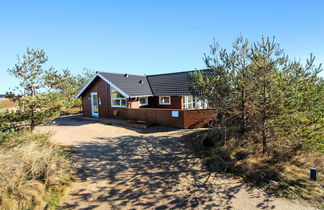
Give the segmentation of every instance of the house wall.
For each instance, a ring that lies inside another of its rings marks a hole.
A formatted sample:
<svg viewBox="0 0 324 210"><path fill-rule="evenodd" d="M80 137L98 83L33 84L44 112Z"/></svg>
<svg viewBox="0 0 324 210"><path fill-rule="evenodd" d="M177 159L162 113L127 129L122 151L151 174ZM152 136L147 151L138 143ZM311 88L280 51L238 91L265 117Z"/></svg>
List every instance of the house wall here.
<svg viewBox="0 0 324 210"><path fill-rule="evenodd" d="M101 100L101 104L99 104L99 117L109 117L109 109L111 101L110 100L110 88L108 84L101 79L100 78L96 78L92 84L86 89L82 95L82 101L83 115L86 116L92 116L91 107L91 92L97 92L98 96Z"/></svg>
<svg viewBox="0 0 324 210"><path fill-rule="evenodd" d="M203 127L207 126L209 122L213 120L217 115L214 109L187 110L175 109L170 109L148 108L139 109L135 108L127 108L123 109L119 108L113 108L113 110L118 110L118 112L111 118L118 119L143 121L151 122L156 124L161 125L179 128L196 128ZM172 117L172 111L179 111L179 117Z"/></svg>
<svg viewBox="0 0 324 210"><path fill-rule="evenodd" d="M136 99L128 99L127 104L128 108L119 108L111 107L110 92L110 86L100 78L97 78L84 92L82 95L82 100L83 116L92 116L91 109L91 92L96 92L100 98L101 102L99 106L99 117L129 120L139 120L152 122L156 124L179 128L193 128L202 127L208 124L208 122L216 117L215 111L211 109L199 110L183 110L183 97L179 96L171 96L171 105L159 105L159 101L158 97L149 97L149 106L140 108L139 103ZM179 111L179 117L172 117L172 111ZM146 108L148 107L155 107L153 108Z"/></svg>
<svg viewBox="0 0 324 210"><path fill-rule="evenodd" d="M113 108L111 109L116 110L116 115L114 115L110 118L117 119L131 120L142 121L146 121L161 125L179 128L183 128L183 124L184 120L183 110L176 110L179 111L179 117L176 118L172 117L172 111L174 111L177 109L169 109L147 108L139 108L141 109L133 108L123 108L125 109L117 108Z"/></svg>
<svg viewBox="0 0 324 210"><path fill-rule="evenodd" d="M183 107L183 101L182 96L171 96L171 105L160 105L159 102L159 97L157 96L153 96L155 97L149 97L149 107L152 108L158 108L175 109L182 109Z"/></svg>
<svg viewBox="0 0 324 210"><path fill-rule="evenodd" d="M137 120L148 121L156 124L161 125L179 128L183 128L184 115L183 114L182 110L178 110L179 112L179 117L175 118L176 117L172 117L172 111L175 111L175 109L165 109L151 108L148 108L144 109L127 109L127 118L131 120Z"/></svg>
<svg viewBox="0 0 324 210"><path fill-rule="evenodd" d="M196 128L203 127L207 126L210 121L214 120L217 115L217 114L215 111L215 109L199 109L197 110L185 110L184 113L184 123L183 127L186 128Z"/></svg>
<svg viewBox="0 0 324 210"><path fill-rule="evenodd" d="M83 115L86 116L92 116L91 109L91 92L97 92L97 86L96 79L84 92L82 95L82 105Z"/></svg>

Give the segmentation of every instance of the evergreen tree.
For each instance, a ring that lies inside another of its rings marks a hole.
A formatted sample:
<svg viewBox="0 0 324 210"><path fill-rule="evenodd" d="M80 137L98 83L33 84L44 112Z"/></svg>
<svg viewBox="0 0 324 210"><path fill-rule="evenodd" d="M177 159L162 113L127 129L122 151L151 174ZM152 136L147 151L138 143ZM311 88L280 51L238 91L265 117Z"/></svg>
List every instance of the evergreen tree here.
<svg viewBox="0 0 324 210"><path fill-rule="evenodd" d="M52 118L57 115L60 106L56 103L55 98L50 95L42 93L44 90L44 72L43 65L47 62L48 58L45 54L44 50L35 49L31 49L27 48L26 54L22 56L22 60L18 55L18 62L14 68L8 70L9 73L15 77L20 80L20 97L18 97L19 103L19 108L14 114L21 116L22 120L25 120L29 122L30 129L34 130L35 126L47 120ZM17 99L14 94L10 93L11 97Z"/></svg>
<svg viewBox="0 0 324 210"><path fill-rule="evenodd" d="M75 106L79 106L82 104L81 103L80 99L76 99L75 97L79 91L94 74L94 71L85 68L84 70L83 68L82 74L74 75L72 73L69 69L64 69L61 73L54 69L47 70L45 73L45 80L44 82L51 92L56 93L58 97L62 102L63 107L67 109L71 108Z"/></svg>
<svg viewBox="0 0 324 210"><path fill-rule="evenodd" d="M250 97L252 89L251 80L253 79L252 74L251 68L250 49L248 40L241 36L236 39L233 45L233 50L230 55L230 59L228 59L228 66L230 66L231 75L230 79L233 86L231 96L233 100L232 114L238 114L240 121L240 132L243 136L249 127L250 130L252 126L252 113L249 111L251 107L249 107Z"/></svg>
<svg viewBox="0 0 324 210"><path fill-rule="evenodd" d="M253 139L261 139L262 153L267 153L269 149L269 141L271 140L271 150L277 150L290 148L295 151L302 148L307 149L323 147L324 93L324 81L318 75L321 70L321 66L315 66L313 56L303 65L298 61L291 62L273 39L262 37L261 41L250 45L247 40L239 36L234 43L230 53L223 49L216 43L212 46L209 54L204 56L206 67L211 71L196 71L189 76L190 87L194 94L205 100L208 100L209 104L216 109L219 117L215 120L216 126L220 127L226 140L228 129L239 131L242 135L253 132ZM237 118L240 123L239 130L234 128Z"/></svg>
<svg viewBox="0 0 324 210"><path fill-rule="evenodd" d="M214 42L214 44L210 46L210 50L209 55L205 54L204 57L204 61L206 66L210 71L206 72L198 71L193 72L189 77L190 88L194 93L197 96L204 100L208 101L209 105L216 108L218 115L217 121L217 126L223 130L224 134L223 140L226 141L227 137L226 117L231 107L231 99L230 94L231 90L230 77L230 67L228 63L229 56L225 49L220 48L218 43Z"/></svg>
<svg viewBox="0 0 324 210"><path fill-rule="evenodd" d="M252 61L252 65L251 67L254 72L253 75L254 80L252 81L254 90L252 102L258 114L258 123L254 124L260 130L262 142L262 150L265 154L268 150L268 140L269 136L273 134L272 132L273 126L272 128L271 122L273 118L278 112L278 100L277 100L279 88L275 83L276 79L278 76L278 72L282 71L286 68L287 64L287 58L284 54L282 49L279 48L279 44L275 43L274 39L266 38L262 37L261 42L254 43L251 49L251 53L250 57Z"/></svg>
<svg viewBox="0 0 324 210"><path fill-rule="evenodd" d="M281 136L283 140L286 140L285 145L291 147L296 151L301 148L310 149L317 148L323 140L324 126L324 85L323 80L317 75L322 71L321 66L315 66L314 62L316 58L311 55L309 59L306 61L306 65L303 65L299 62L295 61L290 63L289 68L282 72L278 80L279 87L281 96L280 101L279 112L274 121L277 133Z"/></svg>

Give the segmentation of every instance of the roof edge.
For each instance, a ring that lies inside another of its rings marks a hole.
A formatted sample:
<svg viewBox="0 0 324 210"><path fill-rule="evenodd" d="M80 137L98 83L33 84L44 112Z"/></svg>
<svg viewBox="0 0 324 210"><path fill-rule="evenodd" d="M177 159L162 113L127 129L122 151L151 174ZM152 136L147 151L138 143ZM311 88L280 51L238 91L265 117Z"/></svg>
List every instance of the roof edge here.
<svg viewBox="0 0 324 210"><path fill-rule="evenodd" d="M102 75L101 76L100 72L97 72L83 87L75 97L75 98L79 98L82 94L94 80L98 77L99 77L108 84L119 92L124 96L124 97L129 98L131 97L119 88L106 78Z"/></svg>
<svg viewBox="0 0 324 210"><path fill-rule="evenodd" d="M176 72L164 73L160 74L146 75L146 77L159 76L168 75L179 74L184 73L188 73L198 71L207 71L211 69L197 69L195 70L184 71Z"/></svg>

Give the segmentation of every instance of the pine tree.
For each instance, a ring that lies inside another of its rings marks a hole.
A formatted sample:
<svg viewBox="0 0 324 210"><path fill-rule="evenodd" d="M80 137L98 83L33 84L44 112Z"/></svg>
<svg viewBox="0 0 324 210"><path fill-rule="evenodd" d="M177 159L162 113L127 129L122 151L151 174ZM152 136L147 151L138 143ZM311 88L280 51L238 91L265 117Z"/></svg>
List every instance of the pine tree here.
<svg viewBox="0 0 324 210"><path fill-rule="evenodd" d="M322 71L321 66L317 66L314 64L315 58L311 55L304 66L298 61L291 62L286 70L282 72L278 83L280 86L281 101L279 113L274 121L277 129L277 133L285 139L287 140L286 145L295 151L303 147L305 149L312 149L317 147L323 139L324 127L324 85L323 80L317 75Z"/></svg>
<svg viewBox="0 0 324 210"><path fill-rule="evenodd" d="M43 122L48 119L50 119L57 115L59 108L59 104L56 103L56 99L53 96L43 93L44 89L44 72L43 65L47 62L48 58L45 54L44 50L35 49L31 49L27 48L26 54L22 56L22 60L18 55L18 62L14 68L8 70L9 73L15 77L20 80L20 93L18 98L19 102L19 109L14 113L21 116L22 120L27 120L32 131L34 130L35 126ZM11 93L12 98L17 98Z"/></svg>
<svg viewBox="0 0 324 210"><path fill-rule="evenodd" d="M229 56L225 49L220 48L218 43L214 42L214 44L210 46L210 50L209 55L205 54L204 57L204 61L206 66L209 70L208 72L198 71L195 72L190 75L189 78L190 89L198 96L203 100L207 100L210 106L216 108L218 115L217 122L217 126L220 127L223 132L223 138L225 143L227 137L227 133L226 118L231 107L231 98L230 94L231 90L230 77L230 69L228 65Z"/></svg>
<svg viewBox="0 0 324 210"><path fill-rule="evenodd" d="M75 97L79 91L85 84L94 74L94 71L87 69L83 69L82 74L74 75L72 73L69 69L63 69L62 73L52 68L52 69L45 71L45 75L44 80L45 86L48 87L50 92L58 94L56 95L62 103L64 109L68 109L80 105L81 103L80 99L76 99Z"/></svg>
<svg viewBox="0 0 324 210"><path fill-rule="evenodd" d="M278 91L278 87L275 83L275 80L278 75L278 72L282 70L286 66L287 62L287 58L284 54L282 49L279 48L279 44L275 43L274 39L266 38L262 37L261 42L255 43L251 50L251 58L253 62L252 66L254 70L254 98L253 102L259 114L259 123L259 127L261 134L263 153L266 153L268 150L268 139L272 129L271 121L277 112L278 106L276 98Z"/></svg>
<svg viewBox="0 0 324 210"><path fill-rule="evenodd" d="M240 119L240 132L243 136L247 131L249 127L251 129L252 125L251 118L252 120L251 112L249 112L250 108L249 103L252 85L251 84L252 76L251 67L250 69L251 63L250 54L251 52L248 40L241 36L236 39L233 45L233 50L229 57L231 57L228 61L228 66L230 66L231 75L230 79L233 86L232 93L231 93L233 100L233 104L232 111L233 109L233 114L237 113Z"/></svg>

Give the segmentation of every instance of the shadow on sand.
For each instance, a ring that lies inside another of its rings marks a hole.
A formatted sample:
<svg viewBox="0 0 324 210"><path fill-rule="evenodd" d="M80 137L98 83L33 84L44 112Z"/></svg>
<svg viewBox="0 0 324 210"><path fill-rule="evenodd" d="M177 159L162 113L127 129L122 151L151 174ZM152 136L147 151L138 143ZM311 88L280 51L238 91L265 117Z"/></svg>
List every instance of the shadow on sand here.
<svg viewBox="0 0 324 210"><path fill-rule="evenodd" d="M250 198L258 196L252 189L240 182L235 182L224 184L220 179L219 174L211 173L204 167L193 149L190 138L196 133L191 130L178 130L162 127L151 127L148 131L132 128L142 134L147 134L138 136L128 135L112 138L98 135L93 142L89 142L73 147L76 155L76 175L81 183L86 181L87 185L71 193L69 201L62 203L61 208L73 208L92 209L98 207L105 202L112 209L149 209L200 208L233 209L232 201L243 187ZM59 119L55 122L59 126L77 126L94 122L80 121L69 121ZM270 200L266 199L254 208L268 209L275 207L270 205ZM95 189L89 190L87 186L95 185ZM159 133L160 131L172 131L167 133Z"/></svg>

